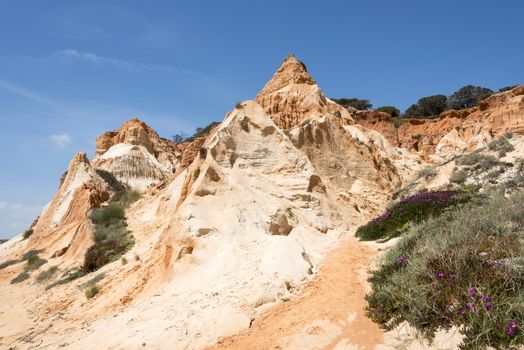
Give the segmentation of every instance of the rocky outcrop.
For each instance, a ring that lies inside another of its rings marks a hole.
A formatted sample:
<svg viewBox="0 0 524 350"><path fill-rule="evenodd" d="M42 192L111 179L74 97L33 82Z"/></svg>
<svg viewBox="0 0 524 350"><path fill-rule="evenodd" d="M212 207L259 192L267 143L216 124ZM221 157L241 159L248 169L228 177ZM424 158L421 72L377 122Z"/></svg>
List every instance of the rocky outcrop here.
<svg viewBox="0 0 524 350"><path fill-rule="evenodd" d="M330 114L349 119L351 119L347 110L325 97L322 91L307 71L306 66L293 55L289 55L284 61L272 78L264 87L261 92L257 95L256 100L264 109L266 113L270 116L278 127L285 130L295 126L308 117Z"/></svg>
<svg viewBox="0 0 524 350"><path fill-rule="evenodd" d="M92 229L88 215L89 210L99 207L110 198L112 191L111 187L94 171L85 153L77 153L71 161L66 174L55 196L42 212L41 216L33 228L34 232L29 239L28 246L32 249L43 249L49 255L65 255L64 258L70 258L74 260L82 259L86 249L91 243Z"/></svg>
<svg viewBox="0 0 524 350"><path fill-rule="evenodd" d="M178 168L184 147L174 142L159 137L157 133L140 120L135 118L124 123L118 130L107 132L97 138L95 158L92 165L96 168L111 172L118 180L134 188L142 191L152 184L161 182L170 176Z"/></svg>

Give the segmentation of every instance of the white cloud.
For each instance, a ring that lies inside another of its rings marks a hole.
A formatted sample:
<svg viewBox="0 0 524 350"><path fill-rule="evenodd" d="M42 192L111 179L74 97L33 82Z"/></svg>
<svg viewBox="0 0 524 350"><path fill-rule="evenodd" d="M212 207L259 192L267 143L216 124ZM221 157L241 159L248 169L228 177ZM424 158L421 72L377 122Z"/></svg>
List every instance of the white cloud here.
<svg viewBox="0 0 524 350"><path fill-rule="evenodd" d="M94 53L84 52L74 49L63 49L53 53L53 56L65 62L73 63L76 62L81 62L93 65L100 66L106 65L133 72L161 71L190 76L197 76L208 79L211 78L202 73L190 70L180 69L171 65L159 65L143 63L127 60L105 57Z"/></svg>
<svg viewBox="0 0 524 350"><path fill-rule="evenodd" d="M51 135L50 138L59 148L62 148L66 146L71 143L72 139L71 138L68 134L64 133L65 134L61 134Z"/></svg>
<svg viewBox="0 0 524 350"><path fill-rule="evenodd" d="M4 209L7 208L8 204L7 202L0 202L0 209Z"/></svg>

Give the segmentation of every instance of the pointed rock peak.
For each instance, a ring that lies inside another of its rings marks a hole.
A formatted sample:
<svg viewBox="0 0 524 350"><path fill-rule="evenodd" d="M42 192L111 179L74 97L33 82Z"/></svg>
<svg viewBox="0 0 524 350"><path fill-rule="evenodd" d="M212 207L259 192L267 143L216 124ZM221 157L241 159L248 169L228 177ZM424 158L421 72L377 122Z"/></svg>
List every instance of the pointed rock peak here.
<svg viewBox="0 0 524 350"><path fill-rule="evenodd" d="M293 55L289 55L283 62L272 78L265 86L261 92L257 95L256 100L272 118L276 125L282 129L289 129L294 127L301 123L304 119L317 115L336 114L340 116L345 116L349 118L348 113L345 109L332 102L327 99L315 81L308 73L305 65Z"/></svg>
<svg viewBox="0 0 524 350"><path fill-rule="evenodd" d="M90 165L90 162L85 152L77 152L70 162L69 167L69 169L75 168L79 163L84 163L88 165Z"/></svg>
<svg viewBox="0 0 524 350"><path fill-rule="evenodd" d="M265 86L259 95L269 94L291 84L296 84L315 85L316 83L314 79L310 76L304 63L296 58L295 54L291 54L285 58L283 62L270 81Z"/></svg>
<svg viewBox="0 0 524 350"><path fill-rule="evenodd" d="M157 133L143 122L137 118L134 118L127 121L117 130L107 132L96 139L96 152L95 156L99 156L103 154L114 145L121 143L144 146L150 153L154 154L154 144L158 142L161 139Z"/></svg>

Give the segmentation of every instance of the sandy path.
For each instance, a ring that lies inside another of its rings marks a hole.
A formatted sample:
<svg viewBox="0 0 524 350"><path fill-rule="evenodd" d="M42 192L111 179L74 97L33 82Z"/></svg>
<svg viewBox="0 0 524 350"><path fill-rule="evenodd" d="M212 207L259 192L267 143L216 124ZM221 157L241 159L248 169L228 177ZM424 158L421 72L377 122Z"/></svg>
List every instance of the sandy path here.
<svg viewBox="0 0 524 350"><path fill-rule="evenodd" d="M379 327L365 316L366 271L371 265L376 251L350 236L342 240L338 247L329 253L318 274L303 290L296 298L268 310L262 316L255 320L250 328L230 337L220 339L219 343L208 349L372 349L377 345L383 343L383 334Z"/></svg>

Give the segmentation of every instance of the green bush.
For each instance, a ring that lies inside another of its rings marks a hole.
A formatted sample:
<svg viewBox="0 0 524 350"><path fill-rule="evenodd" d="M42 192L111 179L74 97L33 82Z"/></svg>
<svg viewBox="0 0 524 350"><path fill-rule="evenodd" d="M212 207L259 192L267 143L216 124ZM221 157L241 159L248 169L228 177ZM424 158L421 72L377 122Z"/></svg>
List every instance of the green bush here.
<svg viewBox="0 0 524 350"><path fill-rule="evenodd" d="M87 273L97 270L106 264L116 260L134 245L134 241L126 226L124 205L117 203L111 203L108 207L93 210L90 217L95 226L94 245L89 248L86 253L84 258L83 271Z"/></svg>
<svg viewBox="0 0 524 350"><path fill-rule="evenodd" d="M100 273L95 276L81 285L80 288L84 289L95 285L106 277L106 274L104 273Z"/></svg>
<svg viewBox="0 0 524 350"><path fill-rule="evenodd" d="M85 295L87 299L91 299L92 298L99 293L100 289L96 284L85 291Z"/></svg>
<svg viewBox="0 0 524 350"><path fill-rule="evenodd" d="M438 215L449 207L455 206L461 203L465 203L471 199L471 195L460 191L437 191L417 194L406 198L395 204L379 217L374 219L365 225L358 228L355 236L363 240L389 239L399 236L404 230L405 225L412 222L418 222L431 215Z"/></svg>
<svg viewBox="0 0 524 350"><path fill-rule="evenodd" d="M106 183L114 189L114 190L119 191L125 190L125 185L120 182L111 172L100 169L97 169L96 172Z"/></svg>
<svg viewBox="0 0 524 350"><path fill-rule="evenodd" d="M388 114L393 117L397 117L400 116L400 110L393 106L384 106L377 108L376 111L384 112Z"/></svg>
<svg viewBox="0 0 524 350"><path fill-rule="evenodd" d="M47 281L53 277L58 271L59 270L57 266L53 266L48 269L44 271L43 271L36 277L36 281L40 283Z"/></svg>
<svg viewBox="0 0 524 350"><path fill-rule="evenodd" d="M488 144L488 148L493 151L497 151L499 157L503 157L509 152L514 151L514 146L507 140L512 138L512 134L505 134L498 139L493 141Z"/></svg>
<svg viewBox="0 0 524 350"><path fill-rule="evenodd" d="M478 152L474 152L463 156L458 159L457 162L458 165L474 166L476 169L485 171L490 169L495 166L503 164L500 160L495 157L490 155L486 155Z"/></svg>
<svg viewBox="0 0 524 350"><path fill-rule="evenodd" d="M41 258L37 255L35 255L28 258L27 261L25 268L25 271L31 271L36 270L47 262L47 260Z"/></svg>
<svg viewBox="0 0 524 350"><path fill-rule="evenodd" d="M33 257L37 256L45 250L42 249L33 249L27 252L22 256L21 261L26 261Z"/></svg>
<svg viewBox="0 0 524 350"><path fill-rule="evenodd" d="M437 175L437 172L435 168L433 167L425 167L418 172L416 178L418 179L423 178L428 179L432 178Z"/></svg>
<svg viewBox="0 0 524 350"><path fill-rule="evenodd" d="M24 240L29 238L33 233L34 232L32 228L31 228L27 230L23 233L23 238Z"/></svg>
<svg viewBox="0 0 524 350"><path fill-rule="evenodd" d="M524 196L522 192L508 199L496 192L491 197L474 200L457 209L445 212L439 217L430 218L410 230L397 245L385 255L378 269L372 273L370 280L372 290L366 297L369 304L367 310L368 316L386 330L391 330L405 321L415 328L428 340L433 339L436 332L456 327L464 336L460 349L481 349L490 346L497 349L515 348L524 343L524 252Z"/></svg>
<svg viewBox="0 0 524 350"><path fill-rule="evenodd" d="M464 171L459 169L455 169L457 170L454 170L450 177L450 182L453 183L458 184L462 184L466 181L467 177L467 173Z"/></svg>
<svg viewBox="0 0 524 350"><path fill-rule="evenodd" d="M30 277L28 273L24 271L18 275L13 279L12 279L10 283L13 284L19 283L23 281L28 279Z"/></svg>
<svg viewBox="0 0 524 350"><path fill-rule="evenodd" d="M121 204L117 203L111 203L106 207L94 209L91 214L90 217L92 221L95 225L108 226L112 225L119 224L125 219L125 212L124 208Z"/></svg>
<svg viewBox="0 0 524 350"><path fill-rule="evenodd" d="M46 286L46 290L50 289L58 285L61 285L66 284L72 281L82 277L86 275L85 274L82 269L72 269L74 270L69 270L67 271L61 276L62 278Z"/></svg>

